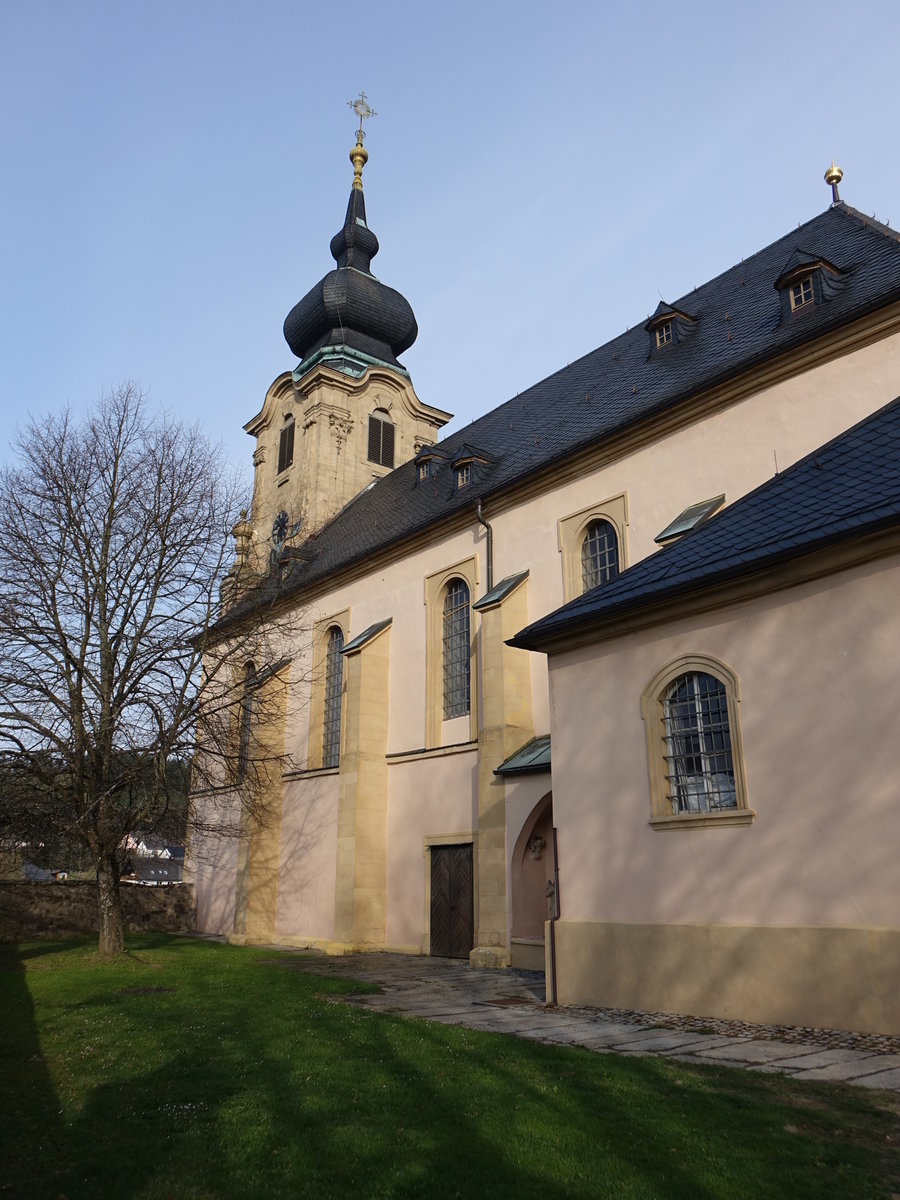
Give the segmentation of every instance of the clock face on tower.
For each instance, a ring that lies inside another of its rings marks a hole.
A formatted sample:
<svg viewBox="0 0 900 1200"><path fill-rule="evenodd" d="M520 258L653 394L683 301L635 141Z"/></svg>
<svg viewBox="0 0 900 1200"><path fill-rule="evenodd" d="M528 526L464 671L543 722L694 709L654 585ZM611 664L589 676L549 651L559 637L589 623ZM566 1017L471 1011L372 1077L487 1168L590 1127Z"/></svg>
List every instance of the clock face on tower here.
<svg viewBox="0 0 900 1200"><path fill-rule="evenodd" d="M278 513L273 522L272 529L272 541L277 544L281 544L285 541L287 534L289 522L289 516L287 512L283 510Z"/></svg>

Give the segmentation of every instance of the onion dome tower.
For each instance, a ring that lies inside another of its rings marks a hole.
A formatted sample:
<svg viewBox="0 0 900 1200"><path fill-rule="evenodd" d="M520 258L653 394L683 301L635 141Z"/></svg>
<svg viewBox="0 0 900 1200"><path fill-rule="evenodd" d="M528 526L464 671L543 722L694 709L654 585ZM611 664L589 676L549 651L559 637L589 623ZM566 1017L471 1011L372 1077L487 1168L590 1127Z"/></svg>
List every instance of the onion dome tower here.
<svg viewBox="0 0 900 1200"><path fill-rule="evenodd" d="M361 172L368 158L362 126L363 116L374 115L365 103L363 93L356 143L349 156L355 171L343 227L332 239L329 247L337 265L292 308L284 323L284 338L300 362L293 375L296 380L320 364L357 377L376 364L408 375L396 357L414 344L418 330L411 306L400 293L380 282L371 271L371 261L379 249L378 239L367 224Z"/></svg>
<svg viewBox="0 0 900 1200"><path fill-rule="evenodd" d="M350 156L354 172L344 224L329 244L336 266L292 308L284 323L284 337L299 361L293 370L282 373L270 386L261 410L243 428L255 439L253 500L248 520L249 544L239 543L239 563L261 575L286 552L290 553L372 483L413 459L423 446L433 444L451 414L420 401L398 356L413 345L419 331L411 307L399 292L381 283L371 272L371 262L380 247L367 223L361 173L369 155L364 147L363 120L375 115L362 93L349 104L360 121Z"/></svg>

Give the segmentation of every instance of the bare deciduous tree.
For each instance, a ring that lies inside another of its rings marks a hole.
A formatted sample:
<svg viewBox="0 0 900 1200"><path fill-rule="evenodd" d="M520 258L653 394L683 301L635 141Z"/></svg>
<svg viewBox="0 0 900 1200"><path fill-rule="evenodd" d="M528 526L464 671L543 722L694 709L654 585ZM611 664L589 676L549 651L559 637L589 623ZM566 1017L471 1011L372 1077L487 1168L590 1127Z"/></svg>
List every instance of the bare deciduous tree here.
<svg viewBox="0 0 900 1200"><path fill-rule="evenodd" d="M188 765L196 772L192 787L205 797L194 816L205 832L231 833L264 816L265 782L278 748L266 747L267 762L253 752L253 728L265 715L249 710L267 690L251 685L278 672L279 639L273 623L257 617L243 628L236 622L227 639L212 636L237 505L218 452L201 433L166 417L151 417L138 389L128 384L105 396L91 414L77 423L69 413L30 423L18 439L18 458L0 478L0 836L59 838L87 847L98 874L100 952L118 954L124 944L119 888L123 838L137 830L165 833L176 808L183 819Z"/></svg>

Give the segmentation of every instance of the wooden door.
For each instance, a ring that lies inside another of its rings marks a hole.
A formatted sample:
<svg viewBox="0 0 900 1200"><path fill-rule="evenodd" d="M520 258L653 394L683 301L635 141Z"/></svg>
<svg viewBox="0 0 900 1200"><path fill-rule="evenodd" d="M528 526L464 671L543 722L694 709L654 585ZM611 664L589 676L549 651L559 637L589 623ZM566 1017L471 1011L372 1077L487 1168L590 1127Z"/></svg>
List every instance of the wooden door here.
<svg viewBox="0 0 900 1200"><path fill-rule="evenodd" d="M474 919L473 864L472 843L457 845L431 846L431 859L430 955L444 957L467 958L473 946Z"/></svg>

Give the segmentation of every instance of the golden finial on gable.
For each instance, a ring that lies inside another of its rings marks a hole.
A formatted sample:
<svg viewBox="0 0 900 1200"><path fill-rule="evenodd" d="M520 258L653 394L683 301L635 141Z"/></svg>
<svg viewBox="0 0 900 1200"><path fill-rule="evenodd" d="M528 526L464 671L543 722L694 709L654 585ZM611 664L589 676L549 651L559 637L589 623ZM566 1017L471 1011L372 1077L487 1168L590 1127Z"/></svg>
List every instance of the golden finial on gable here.
<svg viewBox="0 0 900 1200"><path fill-rule="evenodd" d="M834 160L832 160L831 166L826 172L824 178L826 183L830 185L832 189L832 203L837 205L840 201L838 186L843 177L843 173L840 167L835 165Z"/></svg>

